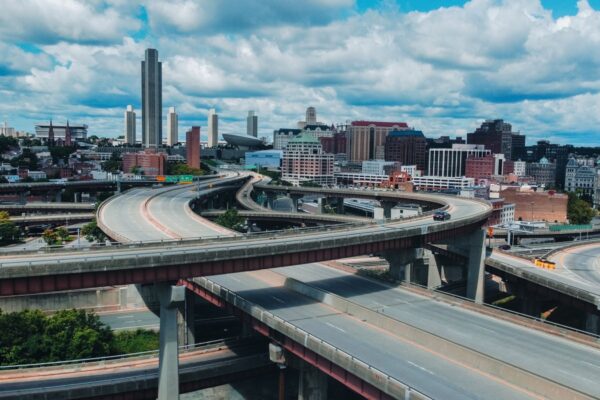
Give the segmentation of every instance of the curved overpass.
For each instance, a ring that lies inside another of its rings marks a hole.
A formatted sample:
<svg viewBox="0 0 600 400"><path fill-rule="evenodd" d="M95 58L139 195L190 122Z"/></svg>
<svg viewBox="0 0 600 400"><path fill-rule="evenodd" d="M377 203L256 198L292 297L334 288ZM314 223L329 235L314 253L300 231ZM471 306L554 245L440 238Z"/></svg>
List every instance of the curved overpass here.
<svg viewBox="0 0 600 400"><path fill-rule="evenodd" d="M447 221L433 221L431 214L416 218L379 223L373 222L350 227L345 226L286 233L249 234L225 239L221 233L212 234L219 240L173 240L172 236L161 231L146 218L137 219L148 200L149 191L127 192L125 204L114 202L119 196L107 201L98 211L99 226L108 231L109 235L125 242L142 241L155 241L135 247L121 246L85 251L62 251L29 255L12 254L0 257L0 295L10 295L134 283L147 283L191 277L335 259L401 248L416 247L424 241L432 241L470 231L484 223L491 212L491 206L486 203L469 199L426 194L406 193L393 194L394 199L418 199L422 201L445 206L453 218ZM113 230L115 225L124 228L118 232ZM154 193L169 192L165 188ZM107 209L111 214L106 221ZM131 215L137 220L132 224Z"/></svg>
<svg viewBox="0 0 600 400"><path fill-rule="evenodd" d="M133 189L121 195L114 196L102 204L97 213L97 220L100 227L109 237L122 243L190 238L206 238L224 236L234 236L238 234L211 222L199 216L191 210L190 203L201 195L206 195L221 190L231 188L227 186L238 184L247 178L234 176L225 178L217 177L207 179L197 184L155 189Z"/></svg>

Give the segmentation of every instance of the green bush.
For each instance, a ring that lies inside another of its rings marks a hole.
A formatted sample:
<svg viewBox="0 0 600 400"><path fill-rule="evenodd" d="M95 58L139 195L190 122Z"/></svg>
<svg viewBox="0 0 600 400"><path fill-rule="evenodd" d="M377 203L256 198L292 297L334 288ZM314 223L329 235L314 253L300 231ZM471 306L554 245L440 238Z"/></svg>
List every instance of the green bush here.
<svg viewBox="0 0 600 400"><path fill-rule="evenodd" d="M113 333L95 314L80 310L66 310L47 316L38 310L28 310L10 313L3 313L0 309L0 365L13 365L39 363L98 357L139 352L158 349L159 343L159 336L158 332L142 330Z"/></svg>

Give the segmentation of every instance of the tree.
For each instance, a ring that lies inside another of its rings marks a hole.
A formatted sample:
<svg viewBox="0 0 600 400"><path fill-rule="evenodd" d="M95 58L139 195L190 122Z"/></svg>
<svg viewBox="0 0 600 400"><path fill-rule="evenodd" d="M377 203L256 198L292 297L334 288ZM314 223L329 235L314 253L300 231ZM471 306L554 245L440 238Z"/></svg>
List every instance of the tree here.
<svg viewBox="0 0 600 400"><path fill-rule="evenodd" d="M36 154L29 149L23 149L22 154L16 157L11 160L11 165L14 167L20 167L25 168L31 170L37 170L38 166L38 159Z"/></svg>
<svg viewBox="0 0 600 400"><path fill-rule="evenodd" d="M49 147L49 151L53 160L53 164L58 164L60 159L64 161L62 162L67 163L69 157L75 150L75 146L53 146Z"/></svg>
<svg viewBox="0 0 600 400"><path fill-rule="evenodd" d="M177 163L173 164L167 164L167 174L172 175L192 175L197 176L204 175L204 171L200 169L191 167L186 164L182 163Z"/></svg>
<svg viewBox="0 0 600 400"><path fill-rule="evenodd" d="M110 159L102 163L102 169L105 171L114 173L120 171L122 167L122 164L119 153L115 150L111 155Z"/></svg>
<svg viewBox="0 0 600 400"><path fill-rule="evenodd" d="M236 209L228 209L225 213L219 216L215 221L218 224L227 228L241 232L243 232L243 228L244 218L240 216Z"/></svg>
<svg viewBox="0 0 600 400"><path fill-rule="evenodd" d="M11 221L8 212L4 211L0 211L0 245L4 245L16 242L20 240L21 233L19 228Z"/></svg>
<svg viewBox="0 0 600 400"><path fill-rule="evenodd" d="M106 234L99 228L95 219L82 227L81 233L88 241L93 242L93 241L100 242L104 242L107 238Z"/></svg>
<svg viewBox="0 0 600 400"><path fill-rule="evenodd" d="M578 197L576 193L569 192L568 196L567 215L568 219L571 224L589 224L592 219L595 215L595 211L591 207L589 203L582 199Z"/></svg>
<svg viewBox="0 0 600 400"><path fill-rule="evenodd" d="M54 230L50 229L46 229L42 234L42 238L47 245L51 246L60 244L60 240L58 235Z"/></svg>
<svg viewBox="0 0 600 400"><path fill-rule="evenodd" d="M68 230L64 227L60 227L55 230L57 237L61 243L69 240L70 238L70 236Z"/></svg>

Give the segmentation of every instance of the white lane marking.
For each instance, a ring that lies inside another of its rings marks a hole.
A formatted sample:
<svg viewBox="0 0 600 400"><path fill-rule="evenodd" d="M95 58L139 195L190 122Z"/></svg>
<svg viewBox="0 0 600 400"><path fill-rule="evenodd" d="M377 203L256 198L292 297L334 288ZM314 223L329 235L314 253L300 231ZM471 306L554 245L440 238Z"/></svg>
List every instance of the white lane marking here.
<svg viewBox="0 0 600 400"><path fill-rule="evenodd" d="M435 373L417 364L410 361L407 361L407 363L429 374L435 376Z"/></svg>
<svg viewBox="0 0 600 400"><path fill-rule="evenodd" d="M115 318L119 319L134 318L134 316L132 315L121 315L123 316L118 316Z"/></svg>
<svg viewBox="0 0 600 400"><path fill-rule="evenodd" d="M343 329L331 323L327 322L326 321L326 325L330 326L331 327L344 333L345 333L347 332Z"/></svg>
<svg viewBox="0 0 600 400"><path fill-rule="evenodd" d="M279 298L275 296L271 296L273 299L282 304L285 304L285 301L280 298Z"/></svg>

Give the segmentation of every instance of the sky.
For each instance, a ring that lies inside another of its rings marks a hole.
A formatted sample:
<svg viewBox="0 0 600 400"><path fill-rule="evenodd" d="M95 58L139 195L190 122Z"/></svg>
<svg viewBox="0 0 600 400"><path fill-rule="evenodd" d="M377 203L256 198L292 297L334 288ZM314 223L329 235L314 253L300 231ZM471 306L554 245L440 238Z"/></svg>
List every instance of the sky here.
<svg viewBox="0 0 600 400"><path fill-rule="evenodd" d="M329 124L357 120L405 121L429 137L465 135L486 119L502 118L527 137L528 145L542 139L578 145L600 145L600 0L303 0L204 0L138 1L116 0L0 0L0 120L18 129L33 132L35 123L50 121L89 124L89 133L112 138L123 134L123 112L129 103L137 110L139 137L141 112L140 62L147 47L157 48L163 67L163 131L165 136L167 107L177 107L180 139L191 125L200 125L205 132L208 109L217 109L221 133L244 133L247 110L255 110L259 119L259 136L271 137L274 129L295 126L310 105L316 107L319 121Z"/></svg>

